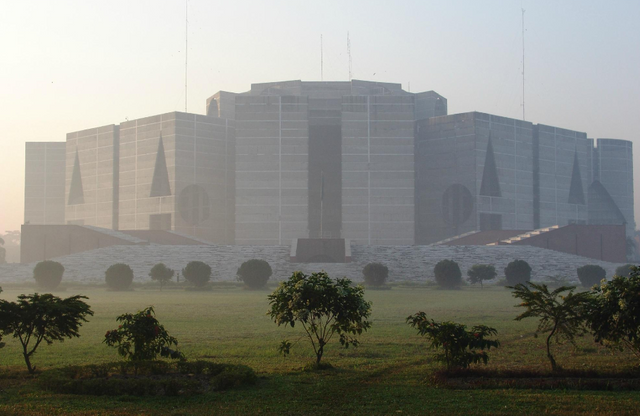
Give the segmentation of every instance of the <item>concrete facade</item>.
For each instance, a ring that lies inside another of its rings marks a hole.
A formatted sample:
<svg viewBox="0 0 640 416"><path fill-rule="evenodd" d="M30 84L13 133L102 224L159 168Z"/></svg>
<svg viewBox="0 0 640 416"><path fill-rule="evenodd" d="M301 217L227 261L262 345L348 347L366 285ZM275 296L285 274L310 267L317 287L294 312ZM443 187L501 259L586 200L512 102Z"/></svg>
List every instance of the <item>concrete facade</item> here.
<svg viewBox="0 0 640 416"><path fill-rule="evenodd" d="M623 215L627 226L627 234L631 235L635 229L634 210L633 173L632 146L632 142L624 140L608 139L597 139L597 146L594 150L594 180L598 180L605 188Z"/></svg>
<svg viewBox="0 0 640 416"><path fill-rule="evenodd" d="M223 243L233 242L233 202L234 186L233 150L234 130L233 122L221 118L174 112L125 122L120 125L120 159L119 164L120 186L119 218L120 230L173 230L214 242Z"/></svg>
<svg viewBox="0 0 640 416"><path fill-rule="evenodd" d="M295 237L308 237L308 160L309 156L308 131L308 101L306 97L272 95L262 96L236 96L236 100L236 239L236 244L255 245L280 245L287 244Z"/></svg>
<svg viewBox="0 0 640 416"><path fill-rule="evenodd" d="M288 244L292 238L347 238L359 244L412 244L414 240L414 124L416 119L446 114L446 99L433 91L416 94L405 92L399 84L354 81L348 82L310 82L292 81L252 85L251 91L231 97L228 93L221 92L208 99L208 112L230 115L230 102L235 104L237 164L236 244Z"/></svg>
<svg viewBox="0 0 640 416"><path fill-rule="evenodd" d="M37 224L65 224L65 207L64 192L65 186L66 146L64 142L27 142L25 149L25 190L24 213L24 223Z"/></svg>
<svg viewBox="0 0 640 416"><path fill-rule="evenodd" d="M118 229L118 177L119 127L114 124L101 127L84 130L67 134L66 148L65 213L66 223L76 225L90 225L105 228Z"/></svg>
<svg viewBox="0 0 640 416"><path fill-rule="evenodd" d="M25 202L25 221L95 226L115 230L168 230L217 244L260 245L289 245L293 239L350 239L354 245L398 245L427 244L474 231L528 230L573 224L606 225L626 224L628 232L634 230L632 143L613 139L590 140L585 133L477 112L447 115L447 99L432 91L413 93L403 90L400 84L353 80L346 82L304 82L300 80L253 84L247 93L217 92L206 101L206 115L173 112L67 134L66 143L27 143Z"/></svg>
<svg viewBox="0 0 640 416"><path fill-rule="evenodd" d="M623 217L632 216L633 208L632 151L630 142L619 140L599 140L596 148L585 133L486 114L471 112L416 121L416 244L428 244L474 231L509 230L528 230L573 224L610 225L627 223L629 232L634 228Z"/></svg>
<svg viewBox="0 0 640 416"><path fill-rule="evenodd" d="M533 229L533 127L531 123L487 114L473 112L434 118L418 122L416 129L416 160L417 230L416 243L421 244L431 243L468 232L507 229Z"/></svg>
<svg viewBox="0 0 640 416"><path fill-rule="evenodd" d="M585 133L544 125L536 125L535 131L534 145L538 145L537 168L533 173L539 177L539 187L533 192L538 192L539 202L535 208L539 212L539 216L534 220L534 228L542 228L554 225L581 224L586 224L588 219L587 202L587 191L592 175L592 168L590 164L590 154L592 146L588 140Z"/></svg>

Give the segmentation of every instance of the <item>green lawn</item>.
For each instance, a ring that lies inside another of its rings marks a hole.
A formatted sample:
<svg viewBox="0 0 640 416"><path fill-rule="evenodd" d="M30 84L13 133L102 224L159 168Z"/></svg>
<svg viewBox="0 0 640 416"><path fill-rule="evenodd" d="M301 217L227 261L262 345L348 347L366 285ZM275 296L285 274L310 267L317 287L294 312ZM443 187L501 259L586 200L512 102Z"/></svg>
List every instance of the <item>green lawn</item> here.
<svg viewBox="0 0 640 416"><path fill-rule="evenodd" d="M6 338L7 346L1 350L0 414L59 414L90 415L136 414L204 415L209 414L345 414L464 414L468 415L553 414L639 414L640 392L574 391L507 389L462 390L439 388L434 384L433 372L441 366L433 362L424 342L403 320L420 309L436 320L452 320L470 325L484 324L498 328L502 348L490 353L489 367L504 369L526 368L547 370L543 338L534 338L535 320L516 322L512 319L517 315L516 301L505 288L489 287L448 291L422 287L367 292L366 297L373 302L372 329L361 337L361 346L356 349L341 350L338 344L330 345L323 359L333 364L337 369L320 372L304 372L301 367L313 359L311 347L302 340L293 347L291 356L283 359L275 350L282 339L296 340L302 335L299 329L278 327L266 316L268 291L248 291L231 287L205 292L138 290L127 292L109 292L101 288L87 288L81 293L87 296L95 314L81 329L81 337L50 346L42 346L31 361L40 369L67 365L117 361L116 350L101 343L105 332L116 327L115 316L154 305L158 320L180 341L180 349L191 359L205 358L221 362L246 364L255 369L261 379L256 386L185 398L94 397L51 394L40 390L27 374L16 341ZM637 361L631 354L615 353L600 347L588 336L580 341L580 351L566 345L556 349L558 363L566 368L607 370L631 368ZM11 300L28 289L4 286L3 298ZM77 288L56 294L64 297L76 294Z"/></svg>

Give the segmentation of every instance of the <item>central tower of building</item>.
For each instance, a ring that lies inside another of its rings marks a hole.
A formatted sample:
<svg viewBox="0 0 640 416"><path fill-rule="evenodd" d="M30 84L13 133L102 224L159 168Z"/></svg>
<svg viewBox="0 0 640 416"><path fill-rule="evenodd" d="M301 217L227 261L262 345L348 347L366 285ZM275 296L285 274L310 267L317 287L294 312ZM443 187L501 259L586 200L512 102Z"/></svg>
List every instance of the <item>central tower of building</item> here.
<svg viewBox="0 0 640 416"><path fill-rule="evenodd" d="M447 113L446 99L434 92L414 94L404 91L399 84L354 81L348 82L310 82L294 81L254 84L249 92L241 94L219 92L208 100L208 115L236 119L236 243L250 245L287 245L294 238L347 238L358 244L391 245L409 245L414 243L414 122Z"/></svg>

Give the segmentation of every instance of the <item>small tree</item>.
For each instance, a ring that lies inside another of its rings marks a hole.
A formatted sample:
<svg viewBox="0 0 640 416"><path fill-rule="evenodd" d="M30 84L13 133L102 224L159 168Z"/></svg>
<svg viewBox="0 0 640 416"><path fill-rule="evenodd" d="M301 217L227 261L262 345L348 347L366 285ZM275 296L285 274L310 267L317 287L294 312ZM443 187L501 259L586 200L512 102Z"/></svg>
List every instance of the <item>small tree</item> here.
<svg viewBox="0 0 640 416"><path fill-rule="evenodd" d="M439 286L449 289L453 289L459 287L462 283L462 274L458 264L454 260L445 259L437 263L434 268L435 279Z"/></svg>
<svg viewBox="0 0 640 416"><path fill-rule="evenodd" d="M254 289L259 289L264 287L272 274L272 269L267 261L259 259L252 259L242 263L237 272L238 279L242 281L247 287Z"/></svg>
<svg viewBox="0 0 640 416"><path fill-rule="evenodd" d="M418 330L419 335L426 336L430 343L430 348L438 351L441 347L444 353L435 355L437 360L446 364L447 369L458 368L468 368L472 364L482 362L487 365L489 355L483 350L488 350L492 347L496 348L500 345L499 341L484 338L498 334L496 329L482 325L472 327L468 332L465 325L452 322L436 322L432 319L428 319L425 312L419 312L406 318L406 323Z"/></svg>
<svg viewBox="0 0 640 416"><path fill-rule="evenodd" d="M593 332L597 342L620 348L627 347L640 359L640 269L633 266L628 277L618 275L608 282L604 282L593 288L593 302L590 306L588 313L589 326Z"/></svg>
<svg viewBox="0 0 640 416"><path fill-rule="evenodd" d="M0 319L3 335L11 334L21 342L23 354L29 373L34 373L36 368L31 363L31 358L43 340L49 345L56 341L62 341L66 338L79 337L79 328L83 322L87 322L86 315L93 315L93 310L81 299L88 299L84 296L74 296L64 299L48 294L37 294L30 295L19 295L17 303L0 300Z"/></svg>
<svg viewBox="0 0 640 416"><path fill-rule="evenodd" d="M127 360L138 362L138 361L155 360L158 355L175 359L185 359L183 354L171 348L173 346L177 346L178 342L176 338L172 337L168 333L155 317L155 312L153 307L148 307L134 314L127 313L119 316L115 319L121 323L117 329L107 331L105 335L104 343L109 346L117 347L118 353Z"/></svg>
<svg viewBox="0 0 640 416"><path fill-rule="evenodd" d="M523 284L519 284L509 289L514 289L513 296L524 301L517 306L528 309L514 319L519 321L525 318L534 317L540 318L536 334L550 332L546 339L546 347L547 355L553 372L561 369L551 352L550 346L552 338L559 344L566 340L570 342L575 346L575 337L585 334L585 317L584 312L589 300L589 292L573 293L574 287L562 286L550 292L545 284L536 284L529 282L528 287ZM560 295L568 291L567 295Z"/></svg>
<svg viewBox="0 0 640 416"><path fill-rule="evenodd" d="M212 271L210 266L203 262L199 261L190 261L186 267L182 269L182 273L186 281L199 288L203 287L211 279L211 275Z"/></svg>
<svg viewBox="0 0 640 416"><path fill-rule="evenodd" d="M615 275L623 277L627 277L631 274L633 266L634 267L636 267L632 264L626 264L616 268L615 273Z"/></svg>
<svg viewBox="0 0 640 416"><path fill-rule="evenodd" d="M126 290L131 286L134 277L132 268L126 264L121 263L117 263L110 266L105 272L105 279L107 286L113 290L121 291Z"/></svg>
<svg viewBox="0 0 640 416"><path fill-rule="evenodd" d="M58 287L62 280L65 269L63 265L58 262L50 260L45 260L37 263L33 271L33 276L39 286L47 290L53 290Z"/></svg>
<svg viewBox="0 0 640 416"><path fill-rule="evenodd" d="M531 280L531 272L532 270L530 266L526 261L522 260L514 260L507 265L504 270L505 277L508 284L512 286L519 284L525 284Z"/></svg>
<svg viewBox="0 0 640 416"><path fill-rule="evenodd" d="M498 276L494 266L489 264L476 264L467 270L468 280L471 284L480 283L481 287L483 286L483 281L491 280Z"/></svg>
<svg viewBox="0 0 640 416"><path fill-rule="evenodd" d="M581 267L577 268L577 274L580 281L583 287L589 288L597 284L601 281L606 278L606 273L605 269L600 266L596 265L586 265Z"/></svg>
<svg viewBox="0 0 640 416"><path fill-rule="evenodd" d="M168 268L164 263L158 263L151 268L149 275L152 280L159 282L160 286L160 290L162 291L163 286L171 280L175 273L173 269Z"/></svg>
<svg viewBox="0 0 640 416"><path fill-rule="evenodd" d="M388 277L389 271L387 266L381 263L373 262L374 263L369 263L364 267L362 271L364 278L365 284L372 286L380 286L384 285Z"/></svg>
<svg viewBox="0 0 640 416"><path fill-rule="evenodd" d="M297 322L301 324L311 344L316 355L316 365L319 365L326 345L330 342L334 335L338 333L340 344L346 348L352 345L357 346L359 342L355 337L370 328L371 324L367 320L371 312L371 303L364 300L364 289L360 286L352 286L351 281L346 278L332 280L325 272L313 273L309 276L297 271L286 281L281 282L275 291L268 298L271 307L267 313L277 324L294 327ZM289 341L285 340L281 344L279 349L284 355L288 354L292 345Z"/></svg>

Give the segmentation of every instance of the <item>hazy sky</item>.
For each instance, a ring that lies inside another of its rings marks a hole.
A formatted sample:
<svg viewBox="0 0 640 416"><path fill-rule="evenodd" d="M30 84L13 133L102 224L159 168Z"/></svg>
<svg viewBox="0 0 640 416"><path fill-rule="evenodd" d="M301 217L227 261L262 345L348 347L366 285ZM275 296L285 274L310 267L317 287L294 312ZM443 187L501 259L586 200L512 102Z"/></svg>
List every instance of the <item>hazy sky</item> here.
<svg viewBox="0 0 640 416"><path fill-rule="evenodd" d="M587 132L591 138L621 138L635 141L636 218L640 208L640 2L580 0L442 1L331 1L235 1L188 0L189 69L188 111L203 114L206 98L220 90L243 92L253 83L293 79L320 80L320 34L324 40L324 80L348 80L346 37L350 33L354 79L397 82L414 91L434 90L448 98L449 114L476 110L516 118L522 118L522 61L521 8L525 9L526 84L526 117L530 121ZM0 231L18 229L23 220L24 186L24 150L26 141L65 141L65 133L176 110L184 111L185 1L4 0L0 14L0 113L2 117L0 164Z"/></svg>

